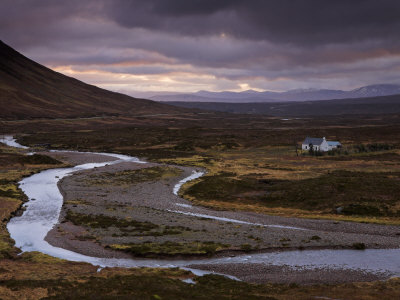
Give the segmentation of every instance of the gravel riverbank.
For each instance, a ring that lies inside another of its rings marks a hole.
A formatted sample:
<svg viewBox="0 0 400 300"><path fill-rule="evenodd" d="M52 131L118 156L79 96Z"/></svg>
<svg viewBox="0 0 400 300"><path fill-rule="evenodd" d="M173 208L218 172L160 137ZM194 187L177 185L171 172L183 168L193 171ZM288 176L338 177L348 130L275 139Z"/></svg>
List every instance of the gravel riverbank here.
<svg viewBox="0 0 400 300"><path fill-rule="evenodd" d="M259 252L289 249L342 248L350 248L361 243L368 248L400 248L400 227L321 220L312 220L271 216L247 212L215 211L204 208L191 206L190 202L180 198L172 193L174 185L193 172L194 168L171 166L180 170L178 176L168 176L137 182L117 181L138 169L138 173L147 168L170 167L154 163L142 164L125 162L98 168L78 172L61 180L58 185L64 197L64 203L60 217L60 222L45 238L50 244L90 256L127 258L132 256L124 251L110 250L112 245L183 243L188 244L212 242L220 246L217 252L217 256L231 255L248 251ZM234 275L243 280L257 283L270 281L275 282L318 283L336 283L350 281L367 281L387 278L387 274L372 274L359 271L318 269L318 270L294 270L284 266L270 266L262 264L242 264L201 265L196 268ZM95 227L76 225L66 218L67 214L77 216L85 215L134 221L153 229L135 230L121 226ZM56 152L49 155L73 164L111 159L93 154L80 154L64 152ZM176 255L180 258L190 258L186 255Z"/></svg>

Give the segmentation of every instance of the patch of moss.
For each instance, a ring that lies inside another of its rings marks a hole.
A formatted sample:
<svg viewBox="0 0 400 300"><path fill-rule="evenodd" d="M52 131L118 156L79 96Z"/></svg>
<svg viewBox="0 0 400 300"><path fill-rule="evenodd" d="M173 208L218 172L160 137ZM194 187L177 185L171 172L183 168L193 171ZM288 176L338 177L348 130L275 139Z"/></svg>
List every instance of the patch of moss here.
<svg viewBox="0 0 400 300"><path fill-rule="evenodd" d="M8 258L13 258L16 253L17 253L16 248L13 247L14 243L14 240L9 237L8 233L0 233L0 259L6 259L4 258L10 259ZM6 228L2 229L2 232L6 232Z"/></svg>
<svg viewBox="0 0 400 300"><path fill-rule="evenodd" d="M102 215L89 215L78 213L68 210L65 219L72 222L75 225L93 228L104 228L115 227L122 233L117 233L113 234L114 237L127 236L155 236L174 235L183 233L185 231L191 231L191 228L180 226L169 226L159 225L149 222L142 222L130 219L124 219Z"/></svg>
<svg viewBox="0 0 400 300"><path fill-rule="evenodd" d="M247 252L247 251L251 251L252 250L252 246L249 244L242 244L241 246L240 244L240 249Z"/></svg>
<svg viewBox="0 0 400 300"><path fill-rule="evenodd" d="M75 199L71 200L68 200L64 202L64 204L71 205L90 205L91 203L82 199Z"/></svg>
<svg viewBox="0 0 400 300"><path fill-rule="evenodd" d="M136 256L141 257L175 256L178 255L211 255L226 248L230 246L228 245L222 244L209 241L210 242L174 242L169 241L162 243L157 243L147 242L139 244L114 244L107 246L110 248L115 250L119 250L130 253Z"/></svg>
<svg viewBox="0 0 400 300"><path fill-rule="evenodd" d="M148 222L140 222L135 220L129 219L124 219L103 215L90 215L78 213L68 210L65 218L73 223L73 224L83 226L95 228L107 228L113 226L119 228L125 228L132 227L136 230L141 231L148 231L154 229L158 227L158 225Z"/></svg>
<svg viewBox="0 0 400 300"><path fill-rule="evenodd" d="M23 195L22 193L16 186L16 185L5 185L1 186L0 187L0 197L17 198L23 197L21 196Z"/></svg>
<svg viewBox="0 0 400 300"><path fill-rule="evenodd" d="M62 259L50 256L40 252L34 251L32 252L24 252L20 257L24 259L26 261L38 263L50 264L63 263L67 262L67 261Z"/></svg>

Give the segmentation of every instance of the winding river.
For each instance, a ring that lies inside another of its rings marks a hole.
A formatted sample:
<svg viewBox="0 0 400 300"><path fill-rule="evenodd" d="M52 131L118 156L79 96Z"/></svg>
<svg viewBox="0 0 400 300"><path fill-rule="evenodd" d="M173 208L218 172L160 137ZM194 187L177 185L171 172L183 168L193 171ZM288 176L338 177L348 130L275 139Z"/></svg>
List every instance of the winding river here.
<svg viewBox="0 0 400 300"><path fill-rule="evenodd" d="M113 160L101 163L88 163L69 168L63 168L46 170L19 181L20 187L30 200L24 204L26 209L22 215L11 219L7 226L11 236L15 240L16 246L23 251L38 251L56 257L72 261L85 262L101 267L179 267L188 269L186 266L204 264L252 263L279 266L286 266L294 268L316 269L320 268L360 270L375 273L384 273L394 276L400 276L400 249L369 249L361 251L355 250L315 250L289 251L242 255L238 255L234 257L210 258L185 260L163 259L124 259L91 257L51 245L45 241L46 234L57 224L63 202L63 198L57 186L59 180L78 171L100 167L110 164L116 164L127 161L138 163L147 163L136 158L124 155L105 153L96 154L108 156ZM177 194L181 186L186 182L202 176L202 172L195 172L190 176L180 181L174 188L172 192ZM27 149L27 147L18 144L12 136L4 136L0 141L10 146ZM240 220L225 219L203 214L200 216L214 219L224 222L244 222ZM189 269L198 275L206 274L211 272ZM295 230L303 230L302 228L292 227L286 227ZM180 211L173 211L177 213L184 213ZM281 226L279 225L264 225L268 226Z"/></svg>

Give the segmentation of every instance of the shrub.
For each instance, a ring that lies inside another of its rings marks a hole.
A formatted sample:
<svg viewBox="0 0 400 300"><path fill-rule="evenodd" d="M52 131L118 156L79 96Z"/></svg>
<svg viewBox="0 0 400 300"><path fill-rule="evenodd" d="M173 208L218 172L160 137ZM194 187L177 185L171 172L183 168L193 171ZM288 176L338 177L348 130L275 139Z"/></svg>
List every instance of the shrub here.
<svg viewBox="0 0 400 300"><path fill-rule="evenodd" d="M366 247L364 243L355 243L352 245L352 249L353 248L357 250L362 250L366 249Z"/></svg>

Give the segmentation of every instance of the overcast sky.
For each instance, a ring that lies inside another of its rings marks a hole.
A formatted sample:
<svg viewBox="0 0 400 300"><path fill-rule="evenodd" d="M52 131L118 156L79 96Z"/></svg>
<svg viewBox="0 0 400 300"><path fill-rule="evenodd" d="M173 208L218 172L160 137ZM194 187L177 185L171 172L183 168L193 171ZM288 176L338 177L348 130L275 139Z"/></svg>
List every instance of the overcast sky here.
<svg viewBox="0 0 400 300"><path fill-rule="evenodd" d="M105 88L139 96L146 91L192 92L202 90L212 91L257 89L262 90L285 90L301 88L321 88L350 89L369 84L380 83L400 83L400 1L396 0L98 0L71 0L65 1L43 0L2 0L0 6L0 37L3 41L30 58L65 74Z"/></svg>

